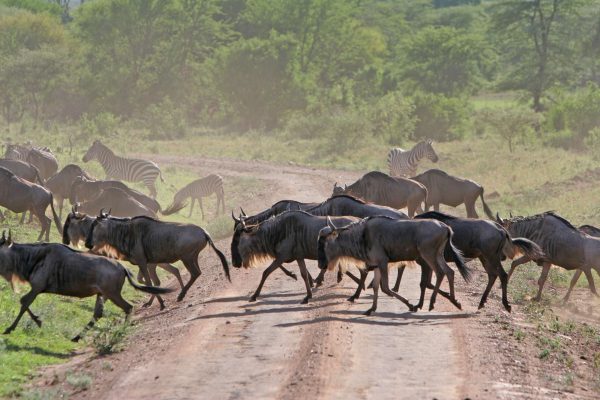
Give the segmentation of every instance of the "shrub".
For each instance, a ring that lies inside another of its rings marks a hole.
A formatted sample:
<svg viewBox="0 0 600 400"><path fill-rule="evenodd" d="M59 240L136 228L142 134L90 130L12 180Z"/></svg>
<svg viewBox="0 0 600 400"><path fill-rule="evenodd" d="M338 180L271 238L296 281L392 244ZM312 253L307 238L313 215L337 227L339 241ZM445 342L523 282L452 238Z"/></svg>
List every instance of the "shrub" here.
<svg viewBox="0 0 600 400"><path fill-rule="evenodd" d="M416 117L414 113L415 107L411 100L397 92L390 92L368 107L366 111L367 117L372 125L374 135L383 137L389 145L401 145L411 137L415 133Z"/></svg>
<svg viewBox="0 0 600 400"><path fill-rule="evenodd" d="M185 113L183 107L177 107L169 97L165 97L160 103L153 104L148 107L143 116L142 124L150 133L149 138L154 140L169 139L179 139L184 137L187 131Z"/></svg>
<svg viewBox="0 0 600 400"><path fill-rule="evenodd" d="M95 332L91 340L92 345L98 355L105 355L120 351L124 343L124 340L128 333L131 326L128 321L121 323L113 321L103 321L96 325Z"/></svg>
<svg viewBox="0 0 600 400"><path fill-rule="evenodd" d="M440 94L418 92L411 97L415 108L414 114L417 120L414 133L412 139L417 140L428 138L440 141L446 141L459 139L463 136L461 132L468 119L469 108L469 104L466 99L454 97L450 97Z"/></svg>
<svg viewBox="0 0 600 400"><path fill-rule="evenodd" d="M115 131L120 122L119 118L108 112L103 112L93 116L89 116L88 114L84 114L80 120L81 136L84 138L95 138L108 136Z"/></svg>
<svg viewBox="0 0 600 400"><path fill-rule="evenodd" d="M507 108L487 108L478 111L476 115L476 124L481 124L491 133L502 137L507 143L509 147L509 151L513 152L513 145L516 140L524 138L527 134L532 133L537 125L539 127L541 115L527 108L521 107L511 107Z"/></svg>

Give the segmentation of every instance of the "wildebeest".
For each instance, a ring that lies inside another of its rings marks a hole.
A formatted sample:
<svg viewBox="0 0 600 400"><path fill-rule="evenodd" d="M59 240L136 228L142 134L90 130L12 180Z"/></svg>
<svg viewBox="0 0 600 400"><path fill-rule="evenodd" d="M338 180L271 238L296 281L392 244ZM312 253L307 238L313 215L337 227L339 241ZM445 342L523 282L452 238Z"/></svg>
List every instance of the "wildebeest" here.
<svg viewBox="0 0 600 400"><path fill-rule="evenodd" d="M79 177L74 180L69 196L69 199L72 205L73 205L79 202L87 202L95 199L101 194L103 190L110 188L116 188L124 191L137 201L156 214L156 213L160 212L164 215L169 215L179 210L179 208L174 208L161 212L160 204L154 199L136 190L130 188L125 184L123 182L111 180L90 180L84 177Z"/></svg>
<svg viewBox="0 0 600 400"><path fill-rule="evenodd" d="M31 290L20 299L21 305L19 314L11 326L5 330L3 334L10 334L15 328L23 315L26 311L36 324L41 328L41 320L29 308L37 296L42 293L52 293L66 296L83 298L97 295L93 318L88 324L84 331L92 327L97 320L102 317L104 299L108 299L124 311L127 316L131 313L132 306L120 295L125 278L136 289L155 295L169 293L169 289L139 285L133 281L131 274L125 267L115 261L87 253L81 253L61 244L18 244L13 242L9 232L8 239L4 232L0 241L0 273L8 282L22 281L30 284ZM72 339L77 342L83 333Z"/></svg>
<svg viewBox="0 0 600 400"><path fill-rule="evenodd" d="M63 228L63 237L62 242L66 245L70 244L75 247L79 247L80 242L84 242L89 234L93 222L96 218L79 212L74 206L71 211L67 216ZM166 263L157 264L148 264L148 270L153 286L160 286L160 280L156 272L157 265L166 271L174 275L180 284L181 289L183 289L184 284L178 269L170 264ZM142 281L141 270L138 274L138 281ZM143 306L149 306L151 304L153 297L151 300ZM143 283L149 284L147 281Z"/></svg>
<svg viewBox="0 0 600 400"><path fill-rule="evenodd" d="M408 215L394 208L368 203L349 195L336 195L312 207L305 209L309 214L324 216L352 216L360 218L364 218L377 215L386 216L396 219L408 219Z"/></svg>
<svg viewBox="0 0 600 400"><path fill-rule="evenodd" d="M489 293L497 278L500 278L502 293L502 302L506 310L510 312L511 308L507 298L507 290L508 276L502 266L502 260L506 258L513 259L519 254L523 254L530 258L535 259L543 257L543 252L536 243L524 238L511 238L507 231L495 222L466 218L461 218L438 212L433 211L417 215L415 219L434 219L442 222L451 227L453 232L453 243L465 258L479 258L488 276L488 283L479 303L479 309L484 307ZM423 273L421 285L421 295L419 303L419 309L423 304L424 294L426 286L430 285L431 273L426 264L421 264ZM445 261L453 262L452 256L447 248L445 252ZM393 290L398 290L399 282L397 282Z"/></svg>
<svg viewBox="0 0 600 400"><path fill-rule="evenodd" d="M30 146L14 145L7 145L5 156L5 158L9 159L25 161L36 167L39 171L41 177L45 180L55 174L58 169L58 162L56 158L48 148L42 148Z"/></svg>
<svg viewBox="0 0 600 400"><path fill-rule="evenodd" d="M77 203L77 210L83 213L94 215L104 208L111 210L111 215L118 217L122 217L147 216L152 218L156 218L156 214L132 197L126 192L118 188L112 187L108 187L101 192L96 198L81 204Z"/></svg>
<svg viewBox="0 0 600 400"><path fill-rule="evenodd" d="M12 172L17 176L26 180L33 183L40 184L41 186L45 186L45 182L41 177L37 168L27 162L19 160L13 159L0 159L0 166L5 168ZM24 223L26 212L22 214L21 223ZM33 216L30 212L30 217L29 222L31 223Z"/></svg>
<svg viewBox="0 0 600 400"><path fill-rule="evenodd" d="M61 224L54 208L52 195L47 189L18 177L6 168L0 167L0 206L4 207L16 213L20 213L28 211L32 212L40 221L41 225L41 230L37 241L42 239L45 233L48 242L51 223L51 219L45 215L46 209L50 206L57 229L61 234Z"/></svg>
<svg viewBox="0 0 600 400"><path fill-rule="evenodd" d="M302 277L305 283L307 295L301 303L305 305L312 296L311 285L304 259L317 260L317 240L320 230L326 226L328 217L314 216L303 211L286 211L256 225L246 225L242 219L236 227L231 244L231 250L233 266L239 268L243 266L249 268L264 260L273 260L269 266L264 270L259 286L249 300L254 302L259 295L264 284L269 275L283 264L295 261L298 263ZM357 218L347 217L332 217L335 222L344 225L357 221Z"/></svg>
<svg viewBox="0 0 600 400"><path fill-rule="evenodd" d="M80 167L74 164L68 164L57 173L48 179L45 186L53 193L54 198L58 204L59 218L61 218L64 203L64 199L68 199L70 195L74 183L77 178L83 178L89 180L93 180L93 178L89 175Z"/></svg>
<svg viewBox="0 0 600 400"><path fill-rule="evenodd" d="M534 261L543 267L541 275L538 281L539 290L534 300L540 300L542 290L548 275L551 265L556 265L569 270L577 270L571 281L569 289L563 300L568 301L572 290L583 271L588 281L590 290L594 295L598 296L591 271L593 269L600 274L600 239L588 235L580 231L564 218L553 212L548 211L543 213L527 217L514 217L510 219L502 219L497 215L497 221L508 230L511 236L527 238L539 245L545 254L542 258L534 259L524 256L512 262L509 274L509 279L516 267L529 261Z"/></svg>
<svg viewBox="0 0 600 400"><path fill-rule="evenodd" d="M216 214L218 215L221 207L223 214L225 211L223 181L222 177L216 174L211 174L203 178L195 180L182 188L174 195L173 204L169 209L179 207L183 208L186 199L191 198L190 212L188 217L192 216L193 209L195 201L198 200L202 215L202 219L205 219L205 215L203 207L202 198L215 194L217 198Z"/></svg>
<svg viewBox="0 0 600 400"><path fill-rule="evenodd" d="M320 269L333 268L340 262L354 265L360 268L364 265L374 268L375 276L373 285L374 295L373 305L365 314L369 315L377 309L378 290L380 285L384 293L400 300L407 305L410 311L417 311L416 307L408 302L405 298L390 290L388 282L388 266L394 262L423 260L436 274L436 284L430 300L429 310L433 309L436 297L443 277L448 276L450 300L460 309L461 305L454 297L454 271L446 264L444 253L447 248L454 254L453 258L459 271L465 280L470 280L470 271L465 264L460 253L452 243L453 229L438 221L432 220L400 220L387 217L377 216L367 218L340 228L328 221L328 226L319 233L318 252L318 261ZM366 274L361 273L361 281L363 284Z"/></svg>
<svg viewBox="0 0 600 400"><path fill-rule="evenodd" d="M583 225L578 228L578 229L583 232L591 236L598 237L600 237L600 229L594 226L590 225Z"/></svg>
<svg viewBox="0 0 600 400"><path fill-rule="evenodd" d="M116 156L113 151L96 139L81 160L88 162L95 159L101 164L106 174L106 179L118 179L131 182L143 182L145 186L149 189L150 197L155 198L157 193L156 192L155 182L158 177L164 182L161 171L156 163L148 160L137 159L133 159Z"/></svg>
<svg viewBox="0 0 600 400"><path fill-rule="evenodd" d="M420 182L427 188L427 198L425 204L425 211L429 210L430 206L433 206L435 211L439 211L439 205L443 204L455 207L463 203L465 204L468 218L479 218L475 208L475 202L479 196L482 202L485 214L491 219L495 218L485 202L483 195L484 191L483 187L477 183L471 180L452 176L443 171L436 169L429 170L410 179Z"/></svg>
<svg viewBox="0 0 600 400"><path fill-rule="evenodd" d="M150 264L172 263L181 260L190 274L190 279L179 294L177 300L182 301L191 286L201 273L198 263L198 254L209 244L220 259L226 276L230 281L229 267L226 259L222 252L217 249L208 233L197 225L158 221L148 217L142 216L130 218L119 218L100 215L92 224L91 230L86 239L85 246L94 253L111 254L117 258L126 260L139 266L146 282L151 282L146 267ZM162 298L157 296L162 305Z"/></svg>
<svg viewBox="0 0 600 400"><path fill-rule="evenodd" d="M408 208L408 216L412 218L423 202L425 202L427 195L427 189L421 183L405 178L393 178L386 174L377 171L373 171L366 174L349 186L342 188L334 184L333 196L341 194L348 194L378 205L387 206L395 209Z"/></svg>

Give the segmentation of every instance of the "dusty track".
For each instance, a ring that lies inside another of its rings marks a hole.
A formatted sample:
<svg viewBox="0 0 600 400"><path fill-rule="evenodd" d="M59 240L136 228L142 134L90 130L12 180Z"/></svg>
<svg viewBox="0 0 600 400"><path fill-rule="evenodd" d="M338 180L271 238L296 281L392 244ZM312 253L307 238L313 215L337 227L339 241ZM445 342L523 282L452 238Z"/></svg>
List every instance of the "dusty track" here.
<svg viewBox="0 0 600 400"><path fill-rule="evenodd" d="M474 309L459 313L443 299L438 300L438 310L432 312L406 313L406 307L397 300L382 295L377 314L368 318L361 315L371 304L370 292L353 305L345 301L355 288L347 278L339 286L329 278L323 288L315 290L313 300L307 305L298 304L304 295L303 282L291 280L278 271L272 274L257 302L248 304L247 299L258 284L262 270L232 270L232 284L226 283L214 253L206 251L200 255L203 274L183 303L174 303L174 296L169 297L167 311L160 313L156 307L136 313L141 327L130 341L127 350L105 359L93 359L82 362L76 367L94 375L94 386L89 390L73 394L72 398L173 399L302 398L453 399L466 397L465 359L458 347L463 345L456 334L455 324L469 317ZM307 201L323 199L329 195L333 181L348 182L358 177L356 173L273 165L266 163L167 157L152 157L162 165L171 164L196 169L203 173L218 172L224 176L251 176L262 180L267 189L243 207L249 212L258 211L283 197ZM418 297L418 270L406 272L401 292L414 303ZM229 249L229 239L217 243L221 249ZM309 269L314 276L317 272L316 263L310 262Z"/></svg>

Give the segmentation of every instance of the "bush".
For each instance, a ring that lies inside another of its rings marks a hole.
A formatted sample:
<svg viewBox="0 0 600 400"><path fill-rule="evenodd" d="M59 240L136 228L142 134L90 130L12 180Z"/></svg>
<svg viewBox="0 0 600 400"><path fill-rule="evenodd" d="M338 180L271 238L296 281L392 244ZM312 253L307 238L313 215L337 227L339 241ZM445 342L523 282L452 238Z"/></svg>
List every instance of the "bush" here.
<svg viewBox="0 0 600 400"><path fill-rule="evenodd" d="M81 134L82 138L95 138L108 136L115 131L120 122L119 118L108 112L103 112L93 116L89 116L88 114L84 114L80 120Z"/></svg>
<svg viewBox="0 0 600 400"><path fill-rule="evenodd" d="M150 133L149 138L154 140L171 139L179 139L184 137L187 131L185 113L183 107L177 107L169 97L165 97L160 103L154 104L148 107L143 116L142 124Z"/></svg>
<svg viewBox="0 0 600 400"><path fill-rule="evenodd" d="M91 340L92 345L98 355L105 355L120 351L124 345L124 341L129 331L131 324L127 321L121 323L117 321L102 321L96 325L95 332Z"/></svg>
<svg viewBox="0 0 600 400"><path fill-rule="evenodd" d="M600 127L597 127L591 130L590 130L584 142L586 146L591 150L593 155L596 160L600 159Z"/></svg>
<svg viewBox="0 0 600 400"><path fill-rule="evenodd" d="M594 84L590 84L585 88L569 94L559 94L552 106L548 109L545 127L546 130L555 132L568 131L572 132L572 139L568 146L573 147L581 147L591 130L600 126L600 88Z"/></svg>
<svg viewBox="0 0 600 400"><path fill-rule="evenodd" d="M506 140L509 147L509 151L512 152L514 142L519 139L523 139L528 134L532 134L535 128L539 126L541 115L528 108L520 107L510 107L508 108L486 108L478 111L475 120L479 129L481 124L488 131L492 134L499 136Z"/></svg>
<svg viewBox="0 0 600 400"><path fill-rule="evenodd" d="M411 100L397 92L390 92L381 98L371 106L367 107L366 115L373 127L373 134L384 138L388 144L395 146L403 145L414 134L416 122L415 107Z"/></svg>
<svg viewBox="0 0 600 400"><path fill-rule="evenodd" d="M469 111L469 103L466 99L454 97L450 97L440 94L417 92L412 98L415 109L415 116L417 120L414 132L412 139L419 140L427 138L439 141L447 141L459 139L463 136L462 131L468 119Z"/></svg>

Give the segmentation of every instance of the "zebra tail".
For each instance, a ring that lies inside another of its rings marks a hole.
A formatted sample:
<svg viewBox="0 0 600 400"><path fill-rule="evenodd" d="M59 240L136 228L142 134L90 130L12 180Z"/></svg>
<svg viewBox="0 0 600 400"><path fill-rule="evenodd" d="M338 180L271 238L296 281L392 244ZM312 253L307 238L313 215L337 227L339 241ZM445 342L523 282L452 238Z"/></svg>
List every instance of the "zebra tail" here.
<svg viewBox="0 0 600 400"><path fill-rule="evenodd" d="M165 216L171 215L181 210L187 206L187 202L183 202L179 203L174 203L164 210L160 210L160 213Z"/></svg>

